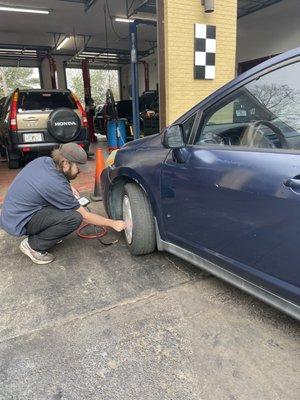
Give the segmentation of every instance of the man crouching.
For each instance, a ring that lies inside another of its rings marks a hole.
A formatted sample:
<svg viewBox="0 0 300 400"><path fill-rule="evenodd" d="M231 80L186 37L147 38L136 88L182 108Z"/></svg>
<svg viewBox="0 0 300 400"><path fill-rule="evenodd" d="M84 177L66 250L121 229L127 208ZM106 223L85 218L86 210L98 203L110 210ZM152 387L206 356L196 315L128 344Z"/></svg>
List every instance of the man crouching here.
<svg viewBox="0 0 300 400"><path fill-rule="evenodd" d="M69 181L75 179L80 171L78 165L84 166L87 161L87 154L77 143L67 143L60 146L60 148L52 152L52 157L40 157L29 163L16 177L9 188L3 204L0 220L1 227L8 233L15 236L28 236L20 243L20 250L30 258L35 264L47 264L52 262L55 257L47 251L79 227L83 221L92 225L110 227L119 232L125 228L125 222L112 220L90 212L80 205L75 196L76 192L71 186Z"/></svg>

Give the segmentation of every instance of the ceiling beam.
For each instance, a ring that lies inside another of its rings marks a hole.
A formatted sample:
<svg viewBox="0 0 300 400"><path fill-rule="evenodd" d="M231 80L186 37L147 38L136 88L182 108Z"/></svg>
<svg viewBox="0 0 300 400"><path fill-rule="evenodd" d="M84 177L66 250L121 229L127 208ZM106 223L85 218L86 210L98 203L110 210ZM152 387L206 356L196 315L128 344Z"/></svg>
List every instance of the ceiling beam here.
<svg viewBox="0 0 300 400"><path fill-rule="evenodd" d="M240 6L238 1L238 18L240 18L253 13L270 6L274 5L283 0L259 0L261 1L255 0L243 0L243 2Z"/></svg>
<svg viewBox="0 0 300 400"><path fill-rule="evenodd" d="M86 14L88 11L98 0L59 0L61 1L77 3L85 5L84 6L84 10Z"/></svg>

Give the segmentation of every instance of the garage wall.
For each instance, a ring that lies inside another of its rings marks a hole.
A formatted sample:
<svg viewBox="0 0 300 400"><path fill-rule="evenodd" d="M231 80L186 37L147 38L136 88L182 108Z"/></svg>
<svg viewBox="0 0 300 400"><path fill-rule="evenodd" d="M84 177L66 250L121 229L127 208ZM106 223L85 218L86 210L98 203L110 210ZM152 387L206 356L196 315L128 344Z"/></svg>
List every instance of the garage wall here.
<svg viewBox="0 0 300 400"><path fill-rule="evenodd" d="M158 74L157 57L156 50L154 54L144 59L143 60L149 63L149 89L154 91L157 87L158 81ZM121 71L122 93L124 100L131 98L130 88L131 82L131 78L130 65L125 65L127 66L122 67ZM142 64L139 64L139 91L141 95L145 89L145 79L144 68Z"/></svg>
<svg viewBox="0 0 300 400"><path fill-rule="evenodd" d="M238 20L237 51L237 62L247 61L284 52L293 48L300 46L300 0L284 0L257 12L241 18Z"/></svg>
<svg viewBox="0 0 300 400"><path fill-rule="evenodd" d="M200 0L192 0L185 2L178 0L163 0L163 16L159 18L159 37L164 36L164 51L162 55L164 59L160 64L164 70L160 72L160 79L165 79L165 96L160 92L161 103L165 111L161 109L164 123L170 124L194 105L234 77L235 71L236 37L237 0L215 1L215 11L211 13L205 13ZM216 78L209 80L194 80L194 32L196 23L216 26Z"/></svg>

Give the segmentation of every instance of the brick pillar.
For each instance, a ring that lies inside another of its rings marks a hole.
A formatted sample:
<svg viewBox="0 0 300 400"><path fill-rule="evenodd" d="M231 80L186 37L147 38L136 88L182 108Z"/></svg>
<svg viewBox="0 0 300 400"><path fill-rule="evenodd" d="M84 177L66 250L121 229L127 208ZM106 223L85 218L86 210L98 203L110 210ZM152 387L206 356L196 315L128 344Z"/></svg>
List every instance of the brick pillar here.
<svg viewBox="0 0 300 400"><path fill-rule="evenodd" d="M230 80L234 78L235 74L236 39L237 11L237 0L215 0L215 11L211 13L205 13L200 0L191 0L187 1L177 0L158 0L158 27L159 57L159 72L161 107L160 111L162 126L170 124L186 111L201 100ZM216 27L215 79L195 79L194 65L195 61L195 24L202 24Z"/></svg>

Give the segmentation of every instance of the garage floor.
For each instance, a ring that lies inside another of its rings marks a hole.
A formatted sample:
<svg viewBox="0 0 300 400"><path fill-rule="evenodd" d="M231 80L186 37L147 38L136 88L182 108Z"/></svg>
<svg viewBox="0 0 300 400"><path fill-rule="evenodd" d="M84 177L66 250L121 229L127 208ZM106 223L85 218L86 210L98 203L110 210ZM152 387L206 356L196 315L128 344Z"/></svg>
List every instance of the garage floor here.
<svg viewBox="0 0 300 400"><path fill-rule="evenodd" d="M36 266L18 250L20 239L11 237L0 231L0 377L0 400L7 400L125 400L129 399L166 400L254 400L299 399L299 325L290 318L217 279L204 274L190 265L165 253L156 253L143 257L131 257L121 237L112 232L109 237L119 237L119 244L105 248L96 241L85 241L73 235L53 250L58 259L48 266ZM93 210L103 212L102 203L93 203Z"/></svg>

